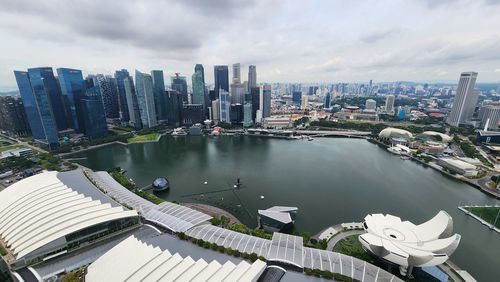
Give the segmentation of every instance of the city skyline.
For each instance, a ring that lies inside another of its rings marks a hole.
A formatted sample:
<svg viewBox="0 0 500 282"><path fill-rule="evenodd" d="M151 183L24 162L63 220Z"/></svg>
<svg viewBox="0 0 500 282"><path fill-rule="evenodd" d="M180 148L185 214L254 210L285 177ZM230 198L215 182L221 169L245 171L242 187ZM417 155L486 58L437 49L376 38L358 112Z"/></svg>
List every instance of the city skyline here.
<svg viewBox="0 0 500 282"><path fill-rule="evenodd" d="M84 75L91 73L112 73L117 69L164 69L166 78L176 72L190 76L193 64L200 63L206 66L207 83L213 83L213 65L241 63L242 71L252 64L259 66L259 82L292 82L367 81L371 78L375 81L452 81L463 71L476 71L481 73L480 82L500 82L500 40L495 29L500 20L496 16L500 10L499 1L407 1L392 1L364 3L318 2L303 6L299 2L237 1L221 1L206 5L190 1L174 4L168 2L143 4L138 2L123 7L109 0L99 11L94 10L95 2L69 4L52 0L45 4L17 1L3 3L0 33L4 43L0 53L0 89L16 89L12 70L44 66L70 67L83 70ZM81 11L92 25L83 24L72 15L73 10ZM214 10L225 15L214 20L212 16ZM170 17L154 17L158 13L167 13ZM48 7L59 7L57 16ZM358 15L363 15L364 21L357 22ZM149 21L160 18L154 25ZM33 47L38 51L33 57Z"/></svg>

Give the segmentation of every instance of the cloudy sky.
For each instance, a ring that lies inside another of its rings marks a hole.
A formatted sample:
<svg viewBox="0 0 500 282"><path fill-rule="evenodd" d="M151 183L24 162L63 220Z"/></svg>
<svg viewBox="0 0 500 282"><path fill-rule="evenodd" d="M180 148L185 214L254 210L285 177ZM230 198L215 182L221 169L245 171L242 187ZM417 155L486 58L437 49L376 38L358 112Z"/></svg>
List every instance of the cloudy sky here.
<svg viewBox="0 0 500 282"><path fill-rule="evenodd" d="M358 1L250 0L182 0L176 1L92 0L78 1L56 0L33 1L29 0L0 0L0 85L2 89L17 88L12 71L37 66L70 67L82 69L86 73L111 73L120 68L146 70L163 69L167 77L176 72L191 76L195 63L202 63L205 67L208 82L213 82L213 65L241 62L244 78L249 64L257 64L258 82L336 82L413 80L420 81L456 81L461 71L478 70L480 82L500 82L500 0L362 0Z"/></svg>

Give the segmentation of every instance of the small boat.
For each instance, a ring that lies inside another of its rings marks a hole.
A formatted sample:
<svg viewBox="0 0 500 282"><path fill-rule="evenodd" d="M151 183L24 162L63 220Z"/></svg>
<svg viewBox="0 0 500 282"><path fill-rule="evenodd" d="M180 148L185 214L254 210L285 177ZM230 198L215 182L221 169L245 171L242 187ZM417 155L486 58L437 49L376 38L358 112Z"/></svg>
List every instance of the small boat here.
<svg viewBox="0 0 500 282"><path fill-rule="evenodd" d="M264 199L265 198L262 194L260 197L260 199Z"/></svg>
<svg viewBox="0 0 500 282"><path fill-rule="evenodd" d="M209 183L206 181L202 184L207 185Z"/></svg>
<svg viewBox="0 0 500 282"><path fill-rule="evenodd" d="M174 136L186 136L188 133L182 128L175 128L171 135Z"/></svg>
<svg viewBox="0 0 500 282"><path fill-rule="evenodd" d="M309 141L313 141L314 139L312 137L308 136L307 139Z"/></svg>
<svg viewBox="0 0 500 282"><path fill-rule="evenodd" d="M152 186L154 192L159 192L164 191L169 189L169 181L164 177L159 177L153 181Z"/></svg>

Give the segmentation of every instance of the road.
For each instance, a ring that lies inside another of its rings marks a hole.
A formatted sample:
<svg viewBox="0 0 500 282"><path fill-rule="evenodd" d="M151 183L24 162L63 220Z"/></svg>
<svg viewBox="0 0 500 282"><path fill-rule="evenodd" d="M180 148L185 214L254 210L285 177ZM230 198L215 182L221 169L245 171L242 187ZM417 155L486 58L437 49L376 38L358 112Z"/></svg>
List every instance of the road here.
<svg viewBox="0 0 500 282"><path fill-rule="evenodd" d="M11 137L0 133L0 136L9 140L16 143L16 144L30 148L35 151L40 152L47 153L47 151L38 147L31 145L27 142L22 141Z"/></svg>

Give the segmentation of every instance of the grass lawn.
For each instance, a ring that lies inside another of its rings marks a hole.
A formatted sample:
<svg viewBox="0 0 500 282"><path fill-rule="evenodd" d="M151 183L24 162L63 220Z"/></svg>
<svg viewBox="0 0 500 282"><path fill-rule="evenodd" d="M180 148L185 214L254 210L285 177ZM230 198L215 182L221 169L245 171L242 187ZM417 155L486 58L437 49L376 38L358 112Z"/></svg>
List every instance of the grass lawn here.
<svg viewBox="0 0 500 282"><path fill-rule="evenodd" d="M0 147L0 152L8 151L9 150L21 148L25 148L24 146L18 145L10 145L6 146Z"/></svg>
<svg viewBox="0 0 500 282"><path fill-rule="evenodd" d="M499 213L500 207L467 207L465 209L489 223L493 224L496 218L498 213ZM496 223L496 227L500 229L500 216Z"/></svg>
<svg viewBox="0 0 500 282"><path fill-rule="evenodd" d="M153 141L157 139L160 135L160 133L148 133L150 134L142 135L138 135L131 138L127 139L128 142L138 142L149 141Z"/></svg>
<svg viewBox="0 0 500 282"><path fill-rule="evenodd" d="M358 239L359 235L353 235L347 237L340 241L334 246L333 251L337 252L357 258L374 264L375 262L374 258L371 256L363 249L361 244Z"/></svg>
<svg viewBox="0 0 500 282"><path fill-rule="evenodd" d="M3 256L7 254L7 252L1 245L0 247L0 256Z"/></svg>

